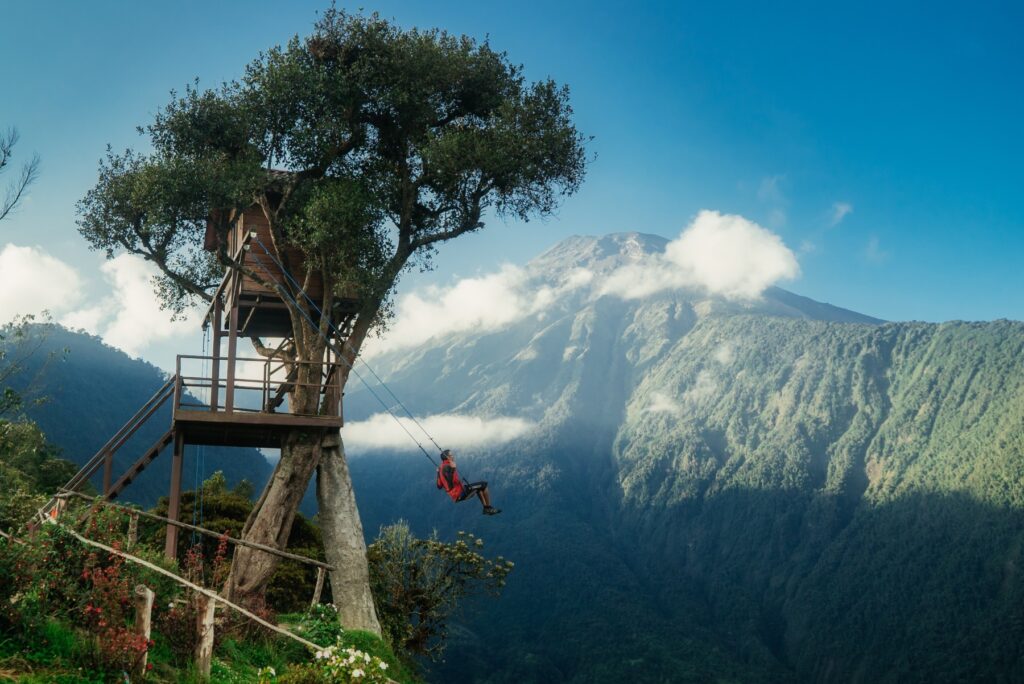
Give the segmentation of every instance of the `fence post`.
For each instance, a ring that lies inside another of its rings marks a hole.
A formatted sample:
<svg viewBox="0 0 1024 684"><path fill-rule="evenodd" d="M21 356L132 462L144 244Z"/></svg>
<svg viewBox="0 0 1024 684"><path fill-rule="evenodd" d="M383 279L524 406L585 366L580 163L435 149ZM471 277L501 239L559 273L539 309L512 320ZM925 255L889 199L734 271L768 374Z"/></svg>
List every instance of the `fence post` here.
<svg viewBox="0 0 1024 684"><path fill-rule="evenodd" d="M198 642L195 649L195 665L202 680L208 681L210 677L214 642L214 617L216 605L216 601L203 594L196 594L197 606L197 624Z"/></svg>
<svg viewBox="0 0 1024 684"><path fill-rule="evenodd" d="M130 551L137 542L138 536L138 524L139 516L137 512L130 514L126 544L126 550Z"/></svg>
<svg viewBox="0 0 1024 684"><path fill-rule="evenodd" d="M152 608L155 595L153 591L144 585L135 586L134 595L135 611L134 630L135 634L144 638L147 643L147 650L143 652L133 671L133 677L140 679L144 677L147 668L148 654L148 643L150 639Z"/></svg>
<svg viewBox="0 0 1024 684"><path fill-rule="evenodd" d="M311 609L316 607L320 602L323 587L325 578L325 568L319 567L317 571L317 576L314 594L310 606Z"/></svg>

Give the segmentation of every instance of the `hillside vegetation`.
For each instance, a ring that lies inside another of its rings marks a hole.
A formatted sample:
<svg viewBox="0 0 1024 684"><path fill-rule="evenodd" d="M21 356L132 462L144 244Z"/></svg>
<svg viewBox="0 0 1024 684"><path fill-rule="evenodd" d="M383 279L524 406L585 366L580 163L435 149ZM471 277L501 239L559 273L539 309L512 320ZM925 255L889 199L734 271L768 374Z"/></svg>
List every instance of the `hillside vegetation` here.
<svg viewBox="0 0 1024 684"><path fill-rule="evenodd" d="M1024 323L868 323L774 293L759 303L743 306L676 292L628 302L608 296L571 298L499 331L469 331L375 360L397 393L424 415L447 412L529 418L535 429L511 443L461 452L468 478L489 480L503 515L487 521L434 496L428 470L413 451L353 453L352 470L368 529L413 510L419 531L469 525L519 563L499 609L465 621L453 637L452 652L480 667L472 682L553 681L1015 681L1024 679L1024 581ZM536 278L595 258L576 247L553 264L534 262ZM350 421L380 410L367 395L353 392L347 403Z"/></svg>

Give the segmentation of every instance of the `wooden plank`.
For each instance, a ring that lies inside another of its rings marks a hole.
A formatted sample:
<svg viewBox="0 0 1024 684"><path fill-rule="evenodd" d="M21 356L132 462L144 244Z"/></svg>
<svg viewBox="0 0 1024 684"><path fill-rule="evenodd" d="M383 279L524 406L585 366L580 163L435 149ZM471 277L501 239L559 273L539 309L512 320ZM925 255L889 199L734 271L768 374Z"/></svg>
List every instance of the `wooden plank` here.
<svg viewBox="0 0 1024 684"><path fill-rule="evenodd" d="M311 416L280 413L271 413L234 411L230 415L223 411L217 413L195 409L180 408L175 413L174 419L176 423L194 423L236 425L249 425L294 427L331 428L341 426L340 416Z"/></svg>
<svg viewBox="0 0 1024 684"><path fill-rule="evenodd" d="M182 475L184 444L183 436L179 433L175 433L173 459L172 461L168 511L168 518L177 521L180 511L181 479ZM169 523L166 528L165 545L165 555L171 559L176 559L177 555L178 527Z"/></svg>
<svg viewBox="0 0 1024 684"><path fill-rule="evenodd" d="M222 304L218 296L214 303L214 318L212 332L211 386L210 411L215 412L218 410L219 399L220 357L221 346Z"/></svg>

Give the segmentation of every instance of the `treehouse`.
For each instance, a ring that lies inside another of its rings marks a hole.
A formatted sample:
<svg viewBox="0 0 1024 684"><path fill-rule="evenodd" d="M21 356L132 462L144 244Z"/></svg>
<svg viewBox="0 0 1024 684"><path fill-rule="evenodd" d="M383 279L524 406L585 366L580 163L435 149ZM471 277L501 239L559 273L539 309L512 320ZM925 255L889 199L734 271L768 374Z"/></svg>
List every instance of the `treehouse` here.
<svg viewBox="0 0 1024 684"><path fill-rule="evenodd" d="M324 284L318 274L307 274L303 252L289 245L277 252L268 221L255 203L230 226L224 246L229 256L251 274L232 268L227 269L204 319L204 328L209 325L211 348L200 355L178 355L174 376L94 455L64 489L73 491L81 488L102 469L102 496L112 500L169 446L173 444L168 516L175 521L179 515L185 445L277 448L293 430L326 434L343 426L341 378L348 363L339 357L359 306L357 298L332 296L323 314L317 311L325 305ZM321 315L330 315L330 348L324 361L296 361L289 352L294 333L288 305L282 298L316 304L306 307L312 323L321 324ZM130 437L169 402L171 407L171 428L116 479L113 457ZM289 398L296 392L317 393L315 413L294 411ZM257 354L239 355L239 337L276 341L276 346L260 346ZM221 239L210 220L204 246L210 251L221 248ZM177 547L177 527L168 525L165 552L173 558ZM39 512L38 520L57 516L60 500L56 498Z"/></svg>
<svg viewBox="0 0 1024 684"><path fill-rule="evenodd" d="M238 307L239 323L238 334L245 336L282 338L292 336L292 325L286 305L273 284L281 284L296 300L302 301L300 290L321 309L324 304L324 284L320 271L313 271L307 279L304 253L294 246L283 246L278 250L268 221L261 208L254 204L235 221L227 235L226 251L231 258L242 264L263 282L246 273L235 274L234 278L225 278L226 288L223 293L226 310ZM356 313L360 301L354 297L335 296L331 300L329 309L335 321L344 322ZM204 246L209 251L215 251L221 244L212 219L208 223ZM287 276L282 270L282 265L287 271Z"/></svg>

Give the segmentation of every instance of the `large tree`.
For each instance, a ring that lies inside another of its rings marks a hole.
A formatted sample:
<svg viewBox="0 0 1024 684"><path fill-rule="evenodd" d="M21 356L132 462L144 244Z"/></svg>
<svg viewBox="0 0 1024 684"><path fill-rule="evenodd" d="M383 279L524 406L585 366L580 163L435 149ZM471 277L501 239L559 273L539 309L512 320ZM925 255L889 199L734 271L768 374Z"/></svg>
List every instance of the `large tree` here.
<svg viewBox="0 0 1024 684"><path fill-rule="evenodd" d="M270 225L275 253L284 258L288 246L305 254L297 280L304 284L319 276L325 284L324 307L333 295L358 295L360 305L344 348L344 363L353 364L369 333L387 323L390 298L401 273L415 263L424 267L439 244L482 228L487 216L544 217L579 187L585 172L584 140L574 126L567 88L549 80L528 83L520 68L486 43L436 30L404 30L383 19L329 9L315 25L311 35L269 50L248 65L244 77L212 91L191 87L164 107L143 130L152 144L151 153L109 153L100 166L99 182L80 203L80 231L95 249L139 254L161 268L157 289L168 307L178 312L198 300L209 300L225 269L238 268L262 283L266 274L234 262L222 246L214 255L202 250L203 236L211 216L221 244L239 214L257 202ZM301 498L314 471L327 556L334 568L332 586L346 626L379 630L368 586L365 545L340 436L294 431L284 440L278 464L244 529L247 539L283 547ZM314 330L307 322L310 311L297 286L274 282L289 308L294 344L287 352L291 360L322 362L326 351L327 318ZM241 548L236 553L228 591L240 599L263 589L277 563L275 557ZM300 384L319 379L317 367L304 367L289 403L296 412L317 413L320 394Z"/></svg>

